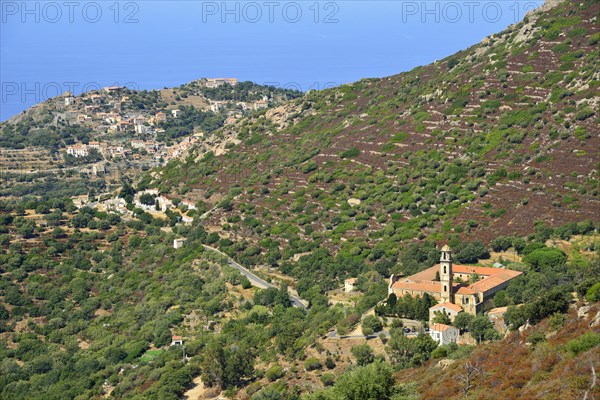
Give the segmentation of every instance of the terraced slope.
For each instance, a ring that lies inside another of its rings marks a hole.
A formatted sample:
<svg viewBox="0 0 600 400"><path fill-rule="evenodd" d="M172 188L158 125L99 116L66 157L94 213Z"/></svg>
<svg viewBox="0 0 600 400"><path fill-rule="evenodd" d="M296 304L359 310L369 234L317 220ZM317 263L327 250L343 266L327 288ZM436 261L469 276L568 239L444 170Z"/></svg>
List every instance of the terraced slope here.
<svg viewBox="0 0 600 400"><path fill-rule="evenodd" d="M524 21L446 59L397 75L381 79L370 79L320 92L313 92L255 117L246 119L217 133L228 152L217 156L204 146L194 150L185 162L174 162L143 182L167 192L187 193L205 198L210 205L221 204L207 219L205 224L236 243L235 249L258 262L324 247L350 255L374 259L396 251L399 241L417 238L444 240L456 236L488 240L502 234L526 234L534 231L539 223L552 227L587 220L599 221L598 177L599 157L598 95L599 61L597 48L600 37L597 18L600 5L594 1L551 3L526 16Z"/></svg>

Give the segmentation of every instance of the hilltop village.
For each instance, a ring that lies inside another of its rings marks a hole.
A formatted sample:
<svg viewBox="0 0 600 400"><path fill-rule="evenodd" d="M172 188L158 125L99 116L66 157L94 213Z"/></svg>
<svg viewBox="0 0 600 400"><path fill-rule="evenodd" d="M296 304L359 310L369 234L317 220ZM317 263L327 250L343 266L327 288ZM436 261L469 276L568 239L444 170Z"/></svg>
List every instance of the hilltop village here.
<svg viewBox="0 0 600 400"><path fill-rule="evenodd" d="M181 117L182 111L177 103L157 111L141 109L135 105L130 92L126 87L110 86L98 91L91 91L76 97L69 91L62 95L63 106L56 115L55 119L68 124L75 124L93 129L104 140L83 141L67 146L64 150L65 156L82 159L98 154L104 159L130 159L152 161L159 163L165 163L172 159L181 157L206 134L202 131L197 131L174 143L170 140L158 140L165 131L164 126ZM230 125L243 116L245 112L266 109L269 105L269 98L263 95L260 100L250 101L213 100L202 95L198 94L204 104L200 104L199 110L215 113L224 113L224 125ZM197 81L200 88L214 89L226 85L233 87L238 85L237 78L208 78Z"/></svg>

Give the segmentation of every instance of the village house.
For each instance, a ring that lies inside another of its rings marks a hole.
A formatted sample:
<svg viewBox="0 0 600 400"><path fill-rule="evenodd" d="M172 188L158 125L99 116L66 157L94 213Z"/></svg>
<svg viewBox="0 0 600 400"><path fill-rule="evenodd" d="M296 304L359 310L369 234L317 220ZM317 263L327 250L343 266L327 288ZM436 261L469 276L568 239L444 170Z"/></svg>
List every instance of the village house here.
<svg viewBox="0 0 600 400"><path fill-rule="evenodd" d="M254 103L254 110L257 110L264 109L268 108L268 102L265 100L259 100Z"/></svg>
<svg viewBox="0 0 600 400"><path fill-rule="evenodd" d="M172 209L174 206L172 200L164 195L162 195L157 197L157 199L159 203L159 207L162 212L166 212L168 209Z"/></svg>
<svg viewBox="0 0 600 400"><path fill-rule="evenodd" d="M208 78L206 81L205 86L209 88L213 88L218 87L225 84L229 84L233 86L237 85L238 81L237 78Z"/></svg>
<svg viewBox="0 0 600 400"><path fill-rule="evenodd" d="M79 209L85 206L89 203L89 196L87 195L78 195L80 196L76 196L72 197L73 205L77 208Z"/></svg>
<svg viewBox="0 0 600 400"><path fill-rule="evenodd" d="M87 147L89 148L87 149L95 149L102 154L106 152L107 148L107 144L96 141L90 141Z"/></svg>
<svg viewBox="0 0 600 400"><path fill-rule="evenodd" d="M86 105L84 108L86 112L92 113L96 113L96 112L100 111L100 106L96 105Z"/></svg>
<svg viewBox="0 0 600 400"><path fill-rule="evenodd" d="M522 274L522 272L500 268L459 265L453 264L452 251L448 246L443 246L441 253L440 264L405 278L400 278L394 275L391 276L388 288L388 295L393 293L398 297L407 295L414 296L421 296L426 293L432 296L441 303L448 303L458 306L464 311L473 315L482 310L485 303L492 299L495 293L507 287L511 280Z"/></svg>
<svg viewBox="0 0 600 400"><path fill-rule="evenodd" d="M84 123L92 121L92 118L89 116L84 114L80 114L78 115L77 116L77 123L81 124Z"/></svg>
<svg viewBox="0 0 600 400"><path fill-rule="evenodd" d="M145 125L140 124L136 124L135 123L134 128L135 133L139 134L143 134L148 132L150 128Z"/></svg>
<svg viewBox="0 0 600 400"><path fill-rule="evenodd" d="M131 123L128 121L120 121L116 124L117 128L117 132L124 132L130 129L131 127Z"/></svg>
<svg viewBox="0 0 600 400"><path fill-rule="evenodd" d="M350 292L354 291L356 287L355 287L357 280L357 278L349 278L344 281L344 291L346 292Z"/></svg>
<svg viewBox="0 0 600 400"><path fill-rule="evenodd" d="M75 98L71 96L64 98L64 104L65 106L69 106L75 103Z"/></svg>
<svg viewBox="0 0 600 400"><path fill-rule="evenodd" d="M442 324L434 324L430 326L429 334L432 339L436 341L441 345L446 345L450 343L456 343L458 339L459 335L459 330L453 326Z"/></svg>
<svg viewBox="0 0 600 400"><path fill-rule="evenodd" d="M93 104L101 104L103 99L101 95L97 94L93 94L89 96L89 98Z"/></svg>
<svg viewBox="0 0 600 400"><path fill-rule="evenodd" d="M216 112L214 113L219 112L219 110L227 105L227 102L225 101L212 101L210 107L211 107L211 111Z"/></svg>
<svg viewBox="0 0 600 400"><path fill-rule="evenodd" d="M133 139L130 144L132 148L136 149L140 149L145 147L145 141L141 140Z"/></svg>
<svg viewBox="0 0 600 400"><path fill-rule="evenodd" d="M121 86L107 86L109 87L104 87L103 90L107 93L113 93L121 91L121 90L125 88Z"/></svg>
<svg viewBox="0 0 600 400"><path fill-rule="evenodd" d="M133 124L144 124L146 122L146 118L144 116L140 115L133 117Z"/></svg>
<svg viewBox="0 0 600 400"><path fill-rule="evenodd" d="M171 113L174 118L177 118L181 111L182 110L177 109L173 109L172 111L171 109Z"/></svg>
<svg viewBox="0 0 600 400"><path fill-rule="evenodd" d="M191 201L187 200L182 200L180 204L186 206L188 210L197 210L197 208L195 204Z"/></svg>
<svg viewBox="0 0 600 400"><path fill-rule="evenodd" d="M429 309L429 319L430 325L438 312L447 315L452 323L458 313L462 312L462 308L458 305L450 303L441 303L434 306Z"/></svg>
<svg viewBox="0 0 600 400"><path fill-rule="evenodd" d="M172 338L171 346L179 345L183 345L183 337L181 336L173 335Z"/></svg>
<svg viewBox="0 0 600 400"><path fill-rule="evenodd" d="M179 239L174 239L173 246L174 249L178 249L182 247L183 247L184 244L186 240L185 238L177 238Z"/></svg>
<svg viewBox="0 0 600 400"><path fill-rule="evenodd" d="M66 149L66 153L76 158L83 157L85 157L89 155L89 153L88 149L86 145L78 144L74 144L76 145L68 146Z"/></svg>
<svg viewBox="0 0 600 400"><path fill-rule="evenodd" d="M121 116L117 113L112 112L107 114L106 115L104 120L108 123L112 124L116 124L118 122L122 120Z"/></svg>
<svg viewBox="0 0 600 400"><path fill-rule="evenodd" d="M154 119L155 123L159 123L166 120L167 116L166 117L166 113L162 112L159 112L155 115Z"/></svg>

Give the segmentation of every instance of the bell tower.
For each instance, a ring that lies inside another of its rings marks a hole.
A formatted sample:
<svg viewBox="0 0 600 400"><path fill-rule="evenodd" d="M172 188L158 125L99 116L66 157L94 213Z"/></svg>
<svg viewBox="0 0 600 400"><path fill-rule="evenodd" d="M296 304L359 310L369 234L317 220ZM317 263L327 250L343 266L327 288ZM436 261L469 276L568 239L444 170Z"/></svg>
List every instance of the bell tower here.
<svg viewBox="0 0 600 400"><path fill-rule="evenodd" d="M453 276L452 267L453 260L452 259L452 252L449 246L445 245L441 250L440 267L439 275L440 277L440 285L441 303L454 303L454 297L452 291Z"/></svg>

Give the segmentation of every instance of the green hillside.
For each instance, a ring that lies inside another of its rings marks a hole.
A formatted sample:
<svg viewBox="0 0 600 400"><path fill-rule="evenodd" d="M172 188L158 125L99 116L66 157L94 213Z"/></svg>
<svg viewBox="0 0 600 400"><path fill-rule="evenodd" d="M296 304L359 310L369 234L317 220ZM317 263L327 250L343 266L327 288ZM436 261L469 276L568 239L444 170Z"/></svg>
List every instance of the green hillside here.
<svg viewBox="0 0 600 400"><path fill-rule="evenodd" d="M464 239L490 240L501 235L527 235L544 229L599 219L598 150L600 143L598 106L598 45L597 2L587 1L578 3L564 2L529 14L522 22L444 60L391 77L365 80L324 91L314 92L214 133L229 151L218 155L202 146L190 153L186 161L175 161L143 180L141 187L157 187L164 193L185 194L216 208L203 223L228 238L221 243L222 248L250 263L281 263L295 254L322 248L347 257L373 261L398 255L399 244L416 238L450 242L454 246Z"/></svg>

